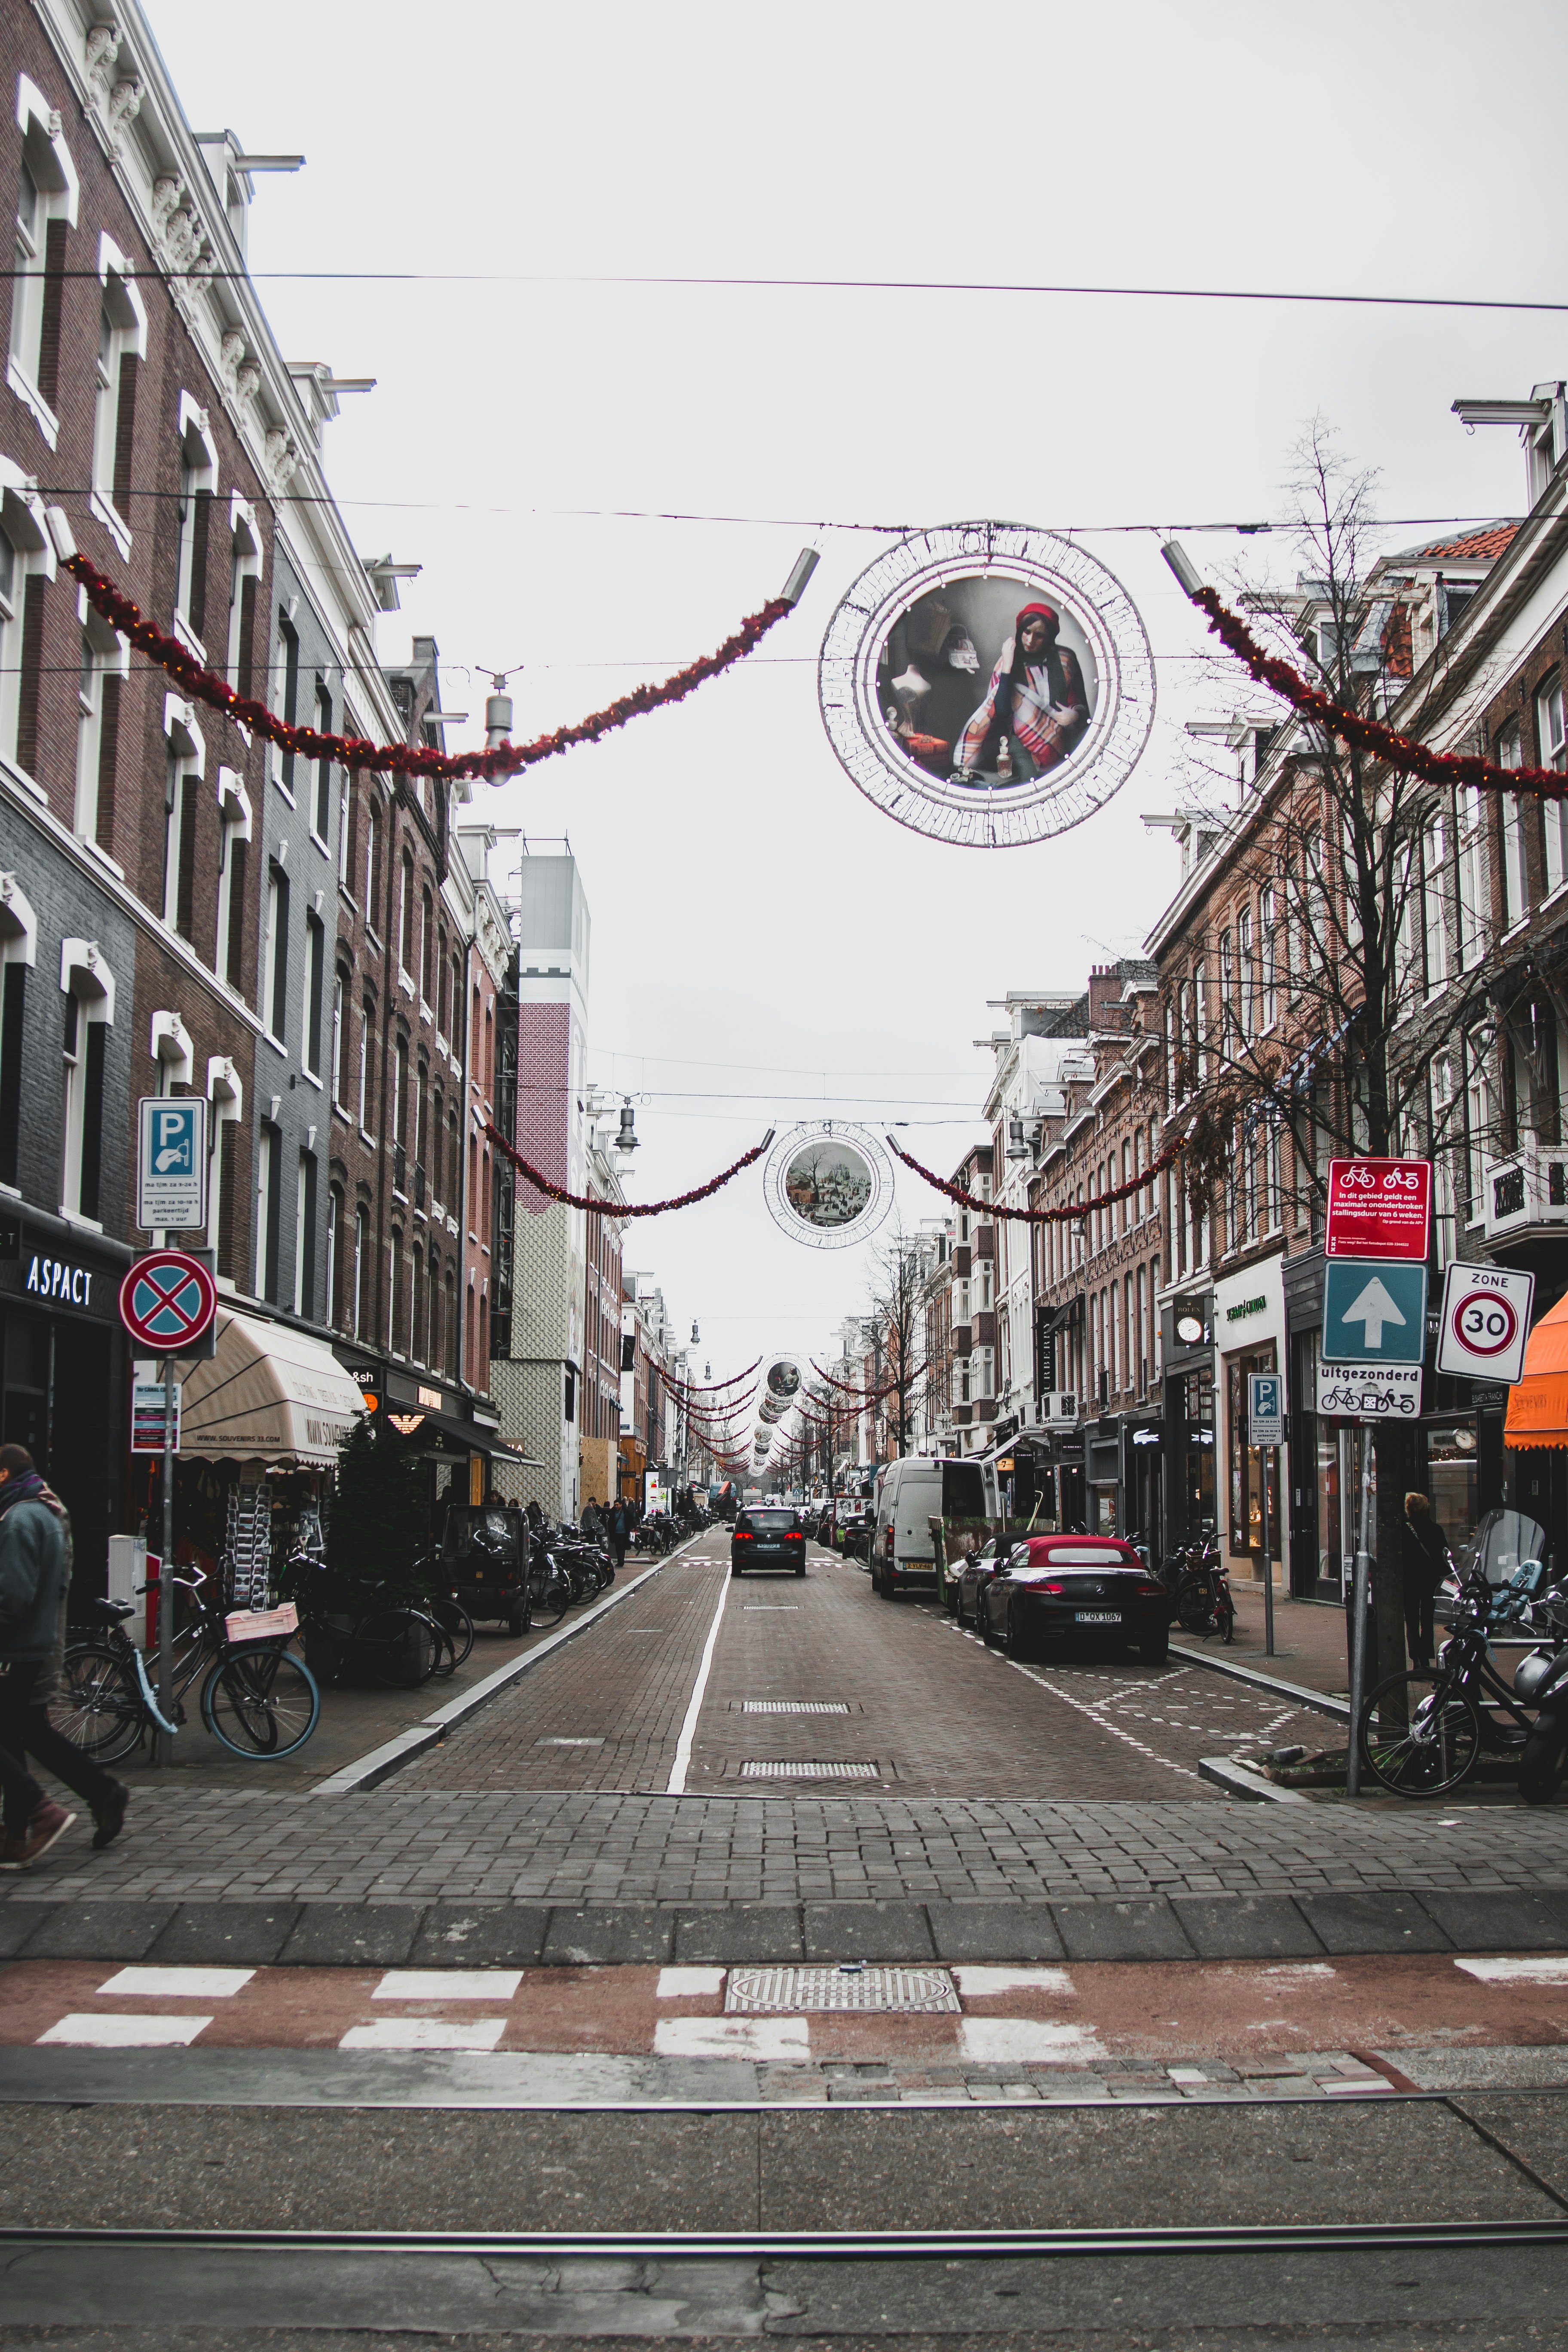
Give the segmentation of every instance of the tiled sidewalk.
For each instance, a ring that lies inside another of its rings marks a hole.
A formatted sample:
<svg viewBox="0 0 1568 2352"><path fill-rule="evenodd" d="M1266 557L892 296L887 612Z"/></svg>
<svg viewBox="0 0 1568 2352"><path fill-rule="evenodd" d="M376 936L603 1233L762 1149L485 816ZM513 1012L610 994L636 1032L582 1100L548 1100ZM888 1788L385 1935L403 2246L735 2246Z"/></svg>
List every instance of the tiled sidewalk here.
<svg viewBox="0 0 1568 2352"><path fill-rule="evenodd" d="M1415 1806L1396 1814L1343 1807L1279 1807L1208 1802L995 1802L874 1797L757 1799L404 1790L395 1784L377 1791L332 1796L180 1789L140 1791L127 1836L100 1856L79 1824L41 1869L0 1882L0 1912L17 1902L512 1901L542 1904L764 1904L876 1898L961 1903L1189 1894L1315 1893L1330 1889L1568 1887L1568 1813Z"/></svg>

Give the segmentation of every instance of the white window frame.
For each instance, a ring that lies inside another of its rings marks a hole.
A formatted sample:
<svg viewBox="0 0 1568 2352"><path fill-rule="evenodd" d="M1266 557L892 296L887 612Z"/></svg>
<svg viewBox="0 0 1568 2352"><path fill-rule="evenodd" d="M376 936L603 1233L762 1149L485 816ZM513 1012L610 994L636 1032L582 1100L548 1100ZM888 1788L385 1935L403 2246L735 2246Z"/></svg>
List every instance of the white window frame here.
<svg viewBox="0 0 1568 2352"><path fill-rule="evenodd" d="M1568 771L1568 718L1563 670L1559 670L1545 681L1536 695L1536 715L1542 765L1562 772ZM1568 884L1568 799L1542 803L1545 842L1545 873L1548 896Z"/></svg>
<svg viewBox="0 0 1568 2352"><path fill-rule="evenodd" d="M226 1123L242 1121L244 1110L244 1082L230 1057L215 1055L208 1058L206 1093L209 1105L209 1163L207 1247L216 1254L219 1244L221 1203L222 1129Z"/></svg>
<svg viewBox="0 0 1568 2352"><path fill-rule="evenodd" d="M1429 815L1422 832L1423 922L1426 989L1429 999L1446 988L1449 976L1449 945L1447 919L1446 887L1447 877L1446 817L1441 809Z"/></svg>
<svg viewBox="0 0 1568 2352"><path fill-rule="evenodd" d="M1258 926L1259 995L1261 1032L1266 1034L1274 1028L1278 1016L1278 969L1277 898L1273 886L1266 886L1260 896Z"/></svg>
<svg viewBox="0 0 1568 2352"><path fill-rule="evenodd" d="M194 791L205 769L205 742L195 719L194 706L166 693L164 699L163 732L165 743L163 887L160 918L171 933L176 930L178 908L178 874L180 826L185 792Z"/></svg>
<svg viewBox="0 0 1568 2352"><path fill-rule="evenodd" d="M78 684L78 731L73 827L79 839L97 847L104 683L110 675L127 680L130 671L130 644L95 612L83 591L79 592L79 621L81 634L82 657Z"/></svg>
<svg viewBox="0 0 1568 2352"><path fill-rule="evenodd" d="M36 573L53 583L58 575L53 540L47 527L44 502L29 477L11 459L0 455L0 528L12 550L10 593L0 581L0 752L16 765L21 695L20 654L27 580ZM34 789L43 798L41 785Z"/></svg>
<svg viewBox="0 0 1568 2352"><path fill-rule="evenodd" d="M229 684L237 689L239 681L240 639L244 583L249 578L257 583L256 613L258 626L264 625L267 617L260 599L265 560L263 538L254 508L237 489L230 492L229 524L231 545L231 569L225 675Z"/></svg>
<svg viewBox="0 0 1568 2352"><path fill-rule="evenodd" d="M1486 851L1485 797L1479 787L1460 786L1456 793L1458 892L1460 971L1468 971L1480 961L1485 952L1489 924L1489 908L1487 898L1488 868Z"/></svg>
<svg viewBox="0 0 1568 2352"><path fill-rule="evenodd" d="M60 423L38 387L47 228L52 220L63 217L73 229L79 218L79 188L76 170L61 131L62 117L25 73L18 78L16 121L24 136L17 163L17 199L21 168L27 168L40 203L31 232L21 222L19 207L13 214L14 288L7 385L30 411L51 452L57 448Z"/></svg>
<svg viewBox="0 0 1568 2352"><path fill-rule="evenodd" d="M120 514L113 499L120 410L121 361L128 353L143 362L147 354L147 313L133 277L133 268L105 232L99 235L98 273L101 286L100 349L97 364L89 509L109 531L122 557L130 556L133 537L132 519Z"/></svg>
<svg viewBox="0 0 1568 2352"><path fill-rule="evenodd" d="M335 1108L342 1109L342 1092L343 1027L345 1005L345 983L342 968L334 966L331 1010L330 1075L331 1101Z"/></svg>
<svg viewBox="0 0 1568 2352"><path fill-rule="evenodd" d="M60 994L73 998L78 1005L78 1048L74 1056L64 1062L60 1184L60 1215L78 1224L102 1231L101 1220L81 1214L80 1197L86 1101L86 1027L97 1024L113 1027L116 994L114 975L103 959L96 942L70 937L61 942Z"/></svg>
<svg viewBox="0 0 1568 2352"><path fill-rule="evenodd" d="M286 1040L275 1033L272 1024L277 996L278 962L280 955L287 961L286 926L282 912L285 890L285 877L276 864L269 861L264 905L264 925L261 962L261 1003L258 1006L266 1036L276 1050L288 1055Z"/></svg>
<svg viewBox="0 0 1568 2352"><path fill-rule="evenodd" d="M216 499L218 477L218 458L206 412L188 392L182 390L179 402L177 446L181 488L174 612L174 631L205 665L208 659L205 646L190 624L190 606L194 578L195 524L197 495L204 492Z"/></svg>
<svg viewBox="0 0 1568 2352"><path fill-rule="evenodd" d="M300 1012L300 1066L303 1073L320 1082L320 1030L313 1041L310 1035L311 1006L319 989L323 1007L325 999L325 960L327 951L325 926L314 910L307 908L305 916L305 953Z"/></svg>
<svg viewBox="0 0 1568 2352"><path fill-rule="evenodd" d="M233 769L219 765L216 781L219 818L219 866L217 916L215 946L215 969L219 978L227 983L227 949L232 916L232 898L235 866L234 848L237 842L250 843L253 831L253 811L242 780Z"/></svg>

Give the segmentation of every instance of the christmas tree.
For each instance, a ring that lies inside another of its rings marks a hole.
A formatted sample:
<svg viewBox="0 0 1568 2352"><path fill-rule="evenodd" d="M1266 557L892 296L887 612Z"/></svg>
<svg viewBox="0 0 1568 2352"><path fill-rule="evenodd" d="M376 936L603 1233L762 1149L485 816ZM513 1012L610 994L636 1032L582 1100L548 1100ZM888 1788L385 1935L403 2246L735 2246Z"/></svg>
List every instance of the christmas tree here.
<svg viewBox="0 0 1568 2352"><path fill-rule="evenodd" d="M429 1535L422 1477L411 1446L389 1425L368 1414L359 1417L339 1446L337 1477L328 1542L331 1569L335 1580L363 1585L386 1580L399 1591L412 1591L419 1583L414 1573L415 1559L428 1545Z"/></svg>

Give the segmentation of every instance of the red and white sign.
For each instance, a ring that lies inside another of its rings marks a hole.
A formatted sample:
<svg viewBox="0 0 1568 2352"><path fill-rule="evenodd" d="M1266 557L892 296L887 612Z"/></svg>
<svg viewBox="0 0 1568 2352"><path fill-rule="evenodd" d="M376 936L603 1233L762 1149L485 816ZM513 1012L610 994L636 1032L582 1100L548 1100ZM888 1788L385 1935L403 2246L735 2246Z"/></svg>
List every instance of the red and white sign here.
<svg viewBox="0 0 1568 2352"><path fill-rule="evenodd" d="M1431 1163L1424 1160L1366 1159L1330 1162L1325 1252L1328 1258L1424 1261L1428 1250Z"/></svg>
<svg viewBox="0 0 1568 2352"><path fill-rule="evenodd" d="M132 1265L122 1281L119 1300L121 1321L145 1354L177 1355L187 1353L205 1338L216 1312L217 1296L213 1276L198 1257L172 1249L149 1252Z"/></svg>
<svg viewBox="0 0 1568 2352"><path fill-rule="evenodd" d="M1447 1270L1436 1361L1439 1372L1512 1385L1521 1379L1534 1291L1534 1276L1489 1265L1469 1265L1455 1262Z"/></svg>

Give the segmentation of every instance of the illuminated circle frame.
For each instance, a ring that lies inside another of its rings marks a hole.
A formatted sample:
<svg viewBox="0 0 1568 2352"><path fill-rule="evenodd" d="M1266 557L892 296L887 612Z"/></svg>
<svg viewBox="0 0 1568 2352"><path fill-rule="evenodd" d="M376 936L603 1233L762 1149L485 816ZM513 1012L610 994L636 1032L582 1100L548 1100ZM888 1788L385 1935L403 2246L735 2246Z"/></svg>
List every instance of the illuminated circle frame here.
<svg viewBox="0 0 1568 2352"><path fill-rule="evenodd" d="M819 662L818 692L824 724L837 756L856 784L879 809L910 829L956 845L995 849L1026 845L1061 835L1099 811L1124 783L1147 744L1156 706L1154 660L1140 614L1116 576L1076 541L1021 524L978 521L933 527L889 548L857 579L829 621ZM1084 737L1066 761L1047 773L1016 785L981 790L925 774L902 754L888 729L876 694L878 664L893 624L921 596L953 581L986 572L1006 573L1069 613L1091 649L1099 675L1099 699Z"/></svg>
<svg viewBox="0 0 1568 2352"><path fill-rule="evenodd" d="M816 1249L837 1249L862 1242L879 1228L887 1216L893 1200L893 1173L890 1160L878 1139L859 1125L833 1120L804 1123L788 1131L773 1148L763 1170L763 1193L773 1222L793 1240ZM849 1223L830 1228L814 1226L793 1208L784 1189L789 1167L803 1148L816 1141L842 1141L863 1160L871 1177L872 1192L866 1207Z"/></svg>

